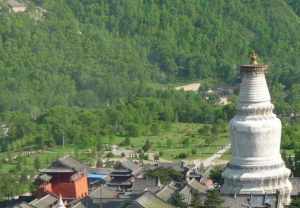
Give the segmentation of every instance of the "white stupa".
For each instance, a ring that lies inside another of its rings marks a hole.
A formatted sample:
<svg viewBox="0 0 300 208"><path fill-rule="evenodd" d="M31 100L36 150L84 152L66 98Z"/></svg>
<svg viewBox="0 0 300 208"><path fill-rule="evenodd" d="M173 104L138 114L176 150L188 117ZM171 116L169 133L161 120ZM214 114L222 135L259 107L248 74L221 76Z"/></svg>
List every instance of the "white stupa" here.
<svg viewBox="0 0 300 208"><path fill-rule="evenodd" d="M62 197L63 196L59 195L59 199L55 207L56 208L66 208L62 199Z"/></svg>
<svg viewBox="0 0 300 208"><path fill-rule="evenodd" d="M225 194L271 194L278 193L282 206L290 203L291 182L289 182L290 170L286 168L280 154L281 132L281 122L272 111L274 107L271 100L265 76L267 65L257 64L255 52L251 56L251 64L240 66L241 76L240 96L237 108L237 113L230 123L232 159L222 174L224 178L224 185L221 190Z"/></svg>

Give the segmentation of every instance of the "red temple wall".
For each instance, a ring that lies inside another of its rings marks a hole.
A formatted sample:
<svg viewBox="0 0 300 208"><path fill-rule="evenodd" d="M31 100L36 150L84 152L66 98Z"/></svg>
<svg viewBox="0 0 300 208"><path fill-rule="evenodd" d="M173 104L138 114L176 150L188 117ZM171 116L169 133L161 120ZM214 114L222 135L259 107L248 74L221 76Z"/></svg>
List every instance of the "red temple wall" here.
<svg viewBox="0 0 300 208"><path fill-rule="evenodd" d="M44 192L53 193L57 195L59 195L61 194L63 198L75 198L77 199L82 198L88 195L88 181L86 176L82 176L75 181L70 181L68 182L56 180L51 183L48 184L43 186L43 188Z"/></svg>
<svg viewBox="0 0 300 208"><path fill-rule="evenodd" d="M82 176L82 177L75 181L76 198L82 198L88 195L88 181L86 176Z"/></svg>
<svg viewBox="0 0 300 208"><path fill-rule="evenodd" d="M78 198L76 197L75 188L75 184L72 182L60 182L52 184L52 189L54 194L55 193L57 195L61 194L63 198Z"/></svg>

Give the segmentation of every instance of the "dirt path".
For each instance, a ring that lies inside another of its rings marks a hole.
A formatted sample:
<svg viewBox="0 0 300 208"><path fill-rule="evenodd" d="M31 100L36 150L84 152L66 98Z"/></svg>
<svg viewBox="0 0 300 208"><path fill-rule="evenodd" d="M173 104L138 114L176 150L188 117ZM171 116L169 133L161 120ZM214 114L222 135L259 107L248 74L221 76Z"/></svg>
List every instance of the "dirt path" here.
<svg viewBox="0 0 300 208"><path fill-rule="evenodd" d="M192 83L190 84L184 85L176 87L174 88L177 90L190 91L194 91L194 92L198 91L199 87L200 89L201 84L199 83Z"/></svg>

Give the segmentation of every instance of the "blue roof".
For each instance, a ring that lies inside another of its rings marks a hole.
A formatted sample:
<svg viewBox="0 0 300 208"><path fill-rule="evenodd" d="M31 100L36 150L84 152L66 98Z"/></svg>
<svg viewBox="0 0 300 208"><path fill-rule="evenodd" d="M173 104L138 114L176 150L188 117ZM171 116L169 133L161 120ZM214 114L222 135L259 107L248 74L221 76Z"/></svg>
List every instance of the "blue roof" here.
<svg viewBox="0 0 300 208"><path fill-rule="evenodd" d="M87 177L91 179L100 179L104 180L107 176L107 175L102 174L104 175L100 174L88 174L88 176Z"/></svg>

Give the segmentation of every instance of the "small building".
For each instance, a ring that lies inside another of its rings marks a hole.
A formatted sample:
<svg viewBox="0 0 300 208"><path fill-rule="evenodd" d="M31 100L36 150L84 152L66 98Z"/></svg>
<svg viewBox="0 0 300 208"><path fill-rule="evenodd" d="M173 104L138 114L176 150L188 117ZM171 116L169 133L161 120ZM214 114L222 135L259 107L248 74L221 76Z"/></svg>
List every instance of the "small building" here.
<svg viewBox="0 0 300 208"><path fill-rule="evenodd" d="M199 196L200 197L204 199L205 197L206 199L207 192L213 188L209 187L205 186L207 185L202 184L198 181L195 179L193 179L189 181L188 182L183 189L181 189L179 193L184 197L184 199L185 203L190 204L191 204L192 198L193 193L197 193Z"/></svg>
<svg viewBox="0 0 300 208"><path fill-rule="evenodd" d="M86 167L79 162L68 156L66 156L59 159L53 163L51 167L44 169L40 170L40 176L38 177L39 187L39 194L41 195L49 193L57 195L61 194L64 199L79 199L83 198L88 195L88 184Z"/></svg>
<svg viewBox="0 0 300 208"><path fill-rule="evenodd" d="M112 147L111 153L115 156L121 157L130 158L132 159L137 158L138 155L136 151L135 150L127 149L120 147L117 145L112 145L111 149Z"/></svg>

